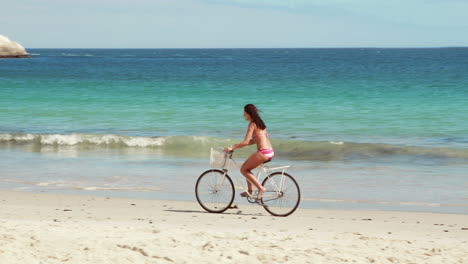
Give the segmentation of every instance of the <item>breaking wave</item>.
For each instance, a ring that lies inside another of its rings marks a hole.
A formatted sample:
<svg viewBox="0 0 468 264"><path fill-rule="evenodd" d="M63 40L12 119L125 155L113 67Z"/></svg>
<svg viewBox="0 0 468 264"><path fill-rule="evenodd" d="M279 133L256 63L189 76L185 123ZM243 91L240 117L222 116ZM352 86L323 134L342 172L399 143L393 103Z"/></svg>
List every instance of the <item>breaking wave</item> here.
<svg viewBox="0 0 468 264"><path fill-rule="evenodd" d="M182 157L207 157L210 147L225 147L237 143L240 139L199 136L178 136L156 137L130 136L107 134L40 134L18 133L0 133L0 147L32 146L39 151L43 148L51 149L74 148L78 150L103 149L137 149ZM322 141L318 142L294 140L272 140L276 156L280 158L296 160L335 160L359 158L361 159L394 157L401 156L410 157L458 159L468 160L468 149L458 148L437 148L376 143L364 143L333 141ZM245 156L253 150L246 148L236 152L237 156Z"/></svg>

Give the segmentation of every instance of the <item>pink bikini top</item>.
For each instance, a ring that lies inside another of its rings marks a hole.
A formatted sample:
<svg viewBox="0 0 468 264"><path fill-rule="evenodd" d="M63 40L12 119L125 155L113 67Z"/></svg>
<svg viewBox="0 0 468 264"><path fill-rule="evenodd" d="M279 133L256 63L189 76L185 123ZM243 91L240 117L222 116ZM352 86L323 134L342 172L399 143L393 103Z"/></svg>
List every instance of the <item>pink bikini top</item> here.
<svg viewBox="0 0 468 264"><path fill-rule="evenodd" d="M267 132L265 132L265 135L268 139L269 137L269 136ZM256 138L254 134L252 137L254 140Z"/></svg>

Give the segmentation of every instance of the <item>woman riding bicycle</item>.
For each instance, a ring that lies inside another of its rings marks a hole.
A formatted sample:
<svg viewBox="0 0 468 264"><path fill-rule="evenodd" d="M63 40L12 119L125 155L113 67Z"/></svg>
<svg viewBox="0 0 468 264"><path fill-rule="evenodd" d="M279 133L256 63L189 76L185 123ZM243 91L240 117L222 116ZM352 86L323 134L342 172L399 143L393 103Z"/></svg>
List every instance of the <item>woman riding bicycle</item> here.
<svg viewBox="0 0 468 264"><path fill-rule="evenodd" d="M266 130L266 126L261 118L255 105L251 104L247 104L244 108L244 114L245 120L249 121L249 123L246 135L243 141L224 150L228 152L244 147L248 145L257 144L258 151L254 153L245 161L240 170L243 175L247 178L248 189L249 195L245 192L241 193L241 196L246 197L252 194L254 184L258 191L257 199L261 199L262 195L265 191L265 188L259 183L254 175L251 171L263 163L270 161L274 156L274 152Z"/></svg>

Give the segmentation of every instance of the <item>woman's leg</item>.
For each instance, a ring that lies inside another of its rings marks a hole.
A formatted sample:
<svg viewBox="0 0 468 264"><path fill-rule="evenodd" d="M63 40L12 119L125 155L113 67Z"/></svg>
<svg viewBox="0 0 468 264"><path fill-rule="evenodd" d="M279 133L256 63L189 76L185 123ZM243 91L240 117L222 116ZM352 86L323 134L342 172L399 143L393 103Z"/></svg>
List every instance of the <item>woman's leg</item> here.
<svg viewBox="0 0 468 264"><path fill-rule="evenodd" d="M265 190L258 181L251 171L257 167L264 162L268 160L268 158L263 155L263 154L259 152L256 152L250 156L244 163L241 168L241 173L247 178L248 190L253 191L252 184L258 189L258 197L261 197Z"/></svg>

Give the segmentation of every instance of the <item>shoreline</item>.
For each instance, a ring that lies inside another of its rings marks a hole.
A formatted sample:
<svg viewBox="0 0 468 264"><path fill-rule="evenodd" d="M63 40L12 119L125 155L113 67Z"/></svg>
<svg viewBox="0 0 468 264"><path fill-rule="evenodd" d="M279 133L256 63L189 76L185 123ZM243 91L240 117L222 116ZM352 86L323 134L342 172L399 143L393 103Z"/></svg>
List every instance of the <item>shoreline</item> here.
<svg viewBox="0 0 468 264"><path fill-rule="evenodd" d="M155 199L166 199L195 201L193 188L200 174L209 168L209 152L206 157L198 158L180 157L179 150L175 147L167 153L137 149L114 150L105 148L77 151L73 148L57 148L57 146L42 146L37 149L23 149L15 147L11 148L0 148L2 175L0 182L0 189L26 191L70 194ZM354 162L344 161L325 162L313 161L293 161L278 157L271 166L291 165L290 172L300 184L302 193L301 208L312 208L423 212L468 214L468 202L464 186L466 166L462 164L458 165L445 164L428 166L407 164L385 160L381 162L359 161ZM237 177L243 179L237 168L233 168L230 174L235 182ZM199 155L205 156L201 150ZM239 204L243 200L236 199ZM204 150L209 147L199 147ZM237 161L243 161L240 156Z"/></svg>
<svg viewBox="0 0 468 264"><path fill-rule="evenodd" d="M0 263L165 263L243 263L339 263L344 262L373 263L468 263L468 215L412 212L308 209L299 208L293 215L285 218L270 216L261 206L238 204L238 208L229 210L222 214L207 213L195 202L104 197L98 196L22 192L1 190L0 195Z"/></svg>

